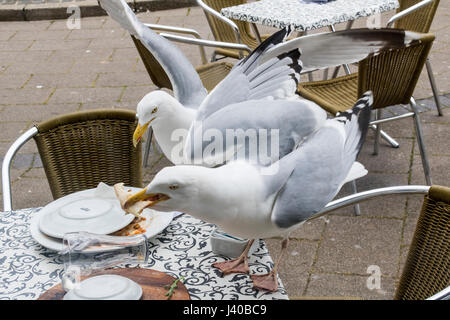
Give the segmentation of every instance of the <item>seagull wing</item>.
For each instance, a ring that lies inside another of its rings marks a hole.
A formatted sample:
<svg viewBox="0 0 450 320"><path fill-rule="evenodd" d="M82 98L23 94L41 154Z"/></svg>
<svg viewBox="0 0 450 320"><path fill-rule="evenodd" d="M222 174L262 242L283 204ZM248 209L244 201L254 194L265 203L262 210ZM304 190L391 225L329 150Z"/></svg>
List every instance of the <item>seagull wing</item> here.
<svg viewBox="0 0 450 320"><path fill-rule="evenodd" d="M131 34L140 40L144 46L148 49L161 65L172 83L174 94L177 100L186 107L198 108L207 95L207 91L204 87L198 74L190 62L180 50L173 44L169 41L141 23L131 9L124 0L99 0L100 5L105 9L109 16L117 22Z"/></svg>
<svg viewBox="0 0 450 320"><path fill-rule="evenodd" d="M231 160L246 160L252 163L266 166L278 160L285 155L289 153L309 135L318 129L325 123L327 116L325 111L313 102L305 99L295 100L251 100L229 105L212 114L202 122L201 126L191 126L192 134L185 145L185 154L188 160L210 166L222 164ZM214 152L211 146L215 146Z"/></svg>
<svg viewBox="0 0 450 320"><path fill-rule="evenodd" d="M308 71L346 64L354 63L364 59L369 55L373 55L383 50L399 48L407 46L417 41L419 34L398 29L351 29L340 31L315 34L299 37L280 44L268 50L260 61L261 64L285 52L298 48L301 50L301 59L303 66L302 73Z"/></svg>
<svg viewBox="0 0 450 320"><path fill-rule="evenodd" d="M285 28L275 33L258 46L249 56L237 63L231 71L209 94L200 107L198 111L196 120L201 121L225 106L249 100L264 99L286 99L295 95L301 71L300 53L297 48L280 53L267 61L263 64L259 64L259 61L264 55L267 50L284 41L290 32L290 28Z"/></svg>
<svg viewBox="0 0 450 320"><path fill-rule="evenodd" d="M279 167L290 166L295 162L295 169L279 193L272 212L272 222L281 228L288 228L306 220L322 209L330 201L337 195L356 159L366 135L370 118L371 107L373 100L371 91L362 96L352 109L340 114L335 118L327 121L325 125L313 134L297 149L280 161Z"/></svg>

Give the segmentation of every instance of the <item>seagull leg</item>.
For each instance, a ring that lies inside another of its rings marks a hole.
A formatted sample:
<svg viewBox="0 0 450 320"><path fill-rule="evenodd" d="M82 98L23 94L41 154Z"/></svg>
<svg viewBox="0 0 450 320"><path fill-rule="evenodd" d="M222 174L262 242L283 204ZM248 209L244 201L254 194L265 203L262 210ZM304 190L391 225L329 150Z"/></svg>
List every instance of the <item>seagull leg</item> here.
<svg viewBox="0 0 450 320"><path fill-rule="evenodd" d="M245 249L239 257L235 259L222 262L217 262L213 264L213 267L217 268L222 271L224 275L232 273L249 273L248 258L248 253L255 239L251 239L248 243Z"/></svg>
<svg viewBox="0 0 450 320"><path fill-rule="evenodd" d="M277 277L279 264L281 263L281 260L287 248L288 244L288 238L284 238L282 242L282 246L280 254L273 268L269 273L261 275L250 275L253 282L253 287L270 291L276 291L278 288L278 281Z"/></svg>

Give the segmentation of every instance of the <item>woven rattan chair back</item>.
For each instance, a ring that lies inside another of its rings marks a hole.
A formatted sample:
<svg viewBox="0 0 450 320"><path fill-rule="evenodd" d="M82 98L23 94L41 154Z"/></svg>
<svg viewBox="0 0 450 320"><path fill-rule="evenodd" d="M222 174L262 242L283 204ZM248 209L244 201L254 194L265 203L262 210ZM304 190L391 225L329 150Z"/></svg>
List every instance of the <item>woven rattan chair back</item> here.
<svg viewBox="0 0 450 320"><path fill-rule="evenodd" d="M235 34L233 30L230 26L216 18L212 16L207 14L207 18L211 28L211 30L216 41L236 43L237 41ZM232 20L238 27L241 38L241 42L246 45L253 49L258 46L258 42L251 32L250 24L247 22L236 20ZM234 6L246 3L246 0L203 0L204 3L213 9L220 13L221 9L227 7Z"/></svg>
<svg viewBox="0 0 450 320"><path fill-rule="evenodd" d="M435 0L435 1L402 18L395 23L394 26L396 28L418 32L423 33L428 33L430 29L436 11L439 4L439 0ZM421 1L422 0L400 0L400 6L397 10L398 13L412 6Z"/></svg>
<svg viewBox="0 0 450 320"><path fill-rule="evenodd" d="M160 64L149 50L142 44L140 40L136 39L133 35L131 37L135 45L144 65L153 83L159 88L166 88L172 91L172 85L168 76Z"/></svg>
<svg viewBox="0 0 450 320"><path fill-rule="evenodd" d="M359 63L358 74L358 96L362 96L365 91L372 90L374 95L374 102L373 109L381 108L398 104L408 104L412 95L432 45L434 38L434 34L424 34L416 43L404 48L384 51L378 55L367 58Z"/></svg>
<svg viewBox="0 0 450 320"><path fill-rule="evenodd" d="M450 285L450 252L449 248L450 238L450 187L432 186L428 194L425 198L404 268L400 282L395 295L395 299L408 300L422 300L428 298L444 289Z"/></svg>
<svg viewBox="0 0 450 320"><path fill-rule="evenodd" d="M97 110L73 113L56 117L37 125L38 134L34 136L54 200L58 198L77 191L96 187L100 181L110 185L121 182L128 186L142 187L142 154L141 147L133 147L132 138L136 123L135 112L128 110L108 109Z"/></svg>

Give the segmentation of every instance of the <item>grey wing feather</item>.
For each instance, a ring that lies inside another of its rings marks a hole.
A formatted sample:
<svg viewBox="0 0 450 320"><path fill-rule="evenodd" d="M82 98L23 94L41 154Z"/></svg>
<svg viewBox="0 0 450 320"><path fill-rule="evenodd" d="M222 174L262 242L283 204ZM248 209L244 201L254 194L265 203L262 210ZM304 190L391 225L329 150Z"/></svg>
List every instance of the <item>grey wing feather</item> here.
<svg viewBox="0 0 450 320"><path fill-rule="evenodd" d="M301 51L301 58L303 65L302 73L313 70L357 62L371 55L373 55L383 50L405 47L415 42L419 38L419 34L412 32L396 29L352 29L340 31L308 35L284 42L268 50L260 62L261 63L273 58L282 53L299 47Z"/></svg>
<svg viewBox="0 0 450 320"><path fill-rule="evenodd" d="M311 101L298 99L299 100L276 100L272 101L262 100L251 100L227 106L213 114L202 122L195 122L191 128L193 133L190 137L203 137L210 129L221 134L217 135L223 140L215 143L221 144L214 154L214 161L210 157L208 161L216 165L233 160L246 160L252 163L266 166L270 164L289 153L309 135L324 124L327 116L324 110ZM204 157L210 153L205 151L213 141L199 140L203 143L194 143L190 138L185 145L185 153L190 161L198 162L203 160L195 157ZM230 145L235 151L227 152ZM245 138L251 141L245 142ZM235 134L230 136L229 132Z"/></svg>
<svg viewBox="0 0 450 320"><path fill-rule="evenodd" d="M373 100L371 92L364 95L351 110L346 111L336 118L327 121L325 125L313 134L297 149L280 161L280 167L296 165L294 171L279 193L274 206L271 219L279 228L288 228L308 219L323 208L326 204L334 198L344 183L346 178L354 163L363 143L369 124L371 107Z"/></svg>
<svg viewBox="0 0 450 320"><path fill-rule="evenodd" d="M237 63L231 71L210 93L199 108L196 120L203 120L215 112L228 105L234 104L252 99L283 99L291 97L295 95L298 82L300 77L301 63L299 59L300 53L298 49L294 49L275 56L263 65L259 65L258 62L267 50L284 40L291 31L288 27L277 32L260 44L249 56Z"/></svg>
<svg viewBox="0 0 450 320"><path fill-rule="evenodd" d="M180 50L176 46L141 23L125 1L121 0L99 0L100 5L107 11L109 16L117 22L131 34L138 38L142 43L154 56L164 69L171 82L176 99L186 107L198 108L207 95L207 91L204 87L197 72L190 62Z"/></svg>

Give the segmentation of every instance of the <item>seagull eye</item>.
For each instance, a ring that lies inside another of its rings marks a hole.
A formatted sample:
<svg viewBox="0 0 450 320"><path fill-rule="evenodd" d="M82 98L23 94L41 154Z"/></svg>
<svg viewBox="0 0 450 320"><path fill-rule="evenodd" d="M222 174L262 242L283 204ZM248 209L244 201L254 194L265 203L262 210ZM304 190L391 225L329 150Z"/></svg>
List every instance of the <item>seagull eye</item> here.
<svg viewBox="0 0 450 320"><path fill-rule="evenodd" d="M151 113L153 114L157 112L158 110L158 109L156 106L152 111Z"/></svg>
<svg viewBox="0 0 450 320"><path fill-rule="evenodd" d="M179 186L177 185L170 185L169 188L171 190L175 190L179 188Z"/></svg>

